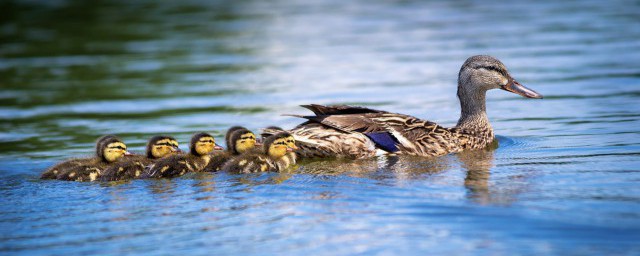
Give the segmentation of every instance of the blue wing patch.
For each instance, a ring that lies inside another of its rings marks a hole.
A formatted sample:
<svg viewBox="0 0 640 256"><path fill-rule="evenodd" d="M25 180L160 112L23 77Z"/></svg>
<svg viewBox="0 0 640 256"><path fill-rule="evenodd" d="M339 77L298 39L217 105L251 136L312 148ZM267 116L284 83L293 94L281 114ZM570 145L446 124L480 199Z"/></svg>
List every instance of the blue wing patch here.
<svg viewBox="0 0 640 256"><path fill-rule="evenodd" d="M383 150L391 153L395 152L399 150L396 145L397 140L387 132L375 132L371 133L365 133L365 135L371 139L379 148Z"/></svg>

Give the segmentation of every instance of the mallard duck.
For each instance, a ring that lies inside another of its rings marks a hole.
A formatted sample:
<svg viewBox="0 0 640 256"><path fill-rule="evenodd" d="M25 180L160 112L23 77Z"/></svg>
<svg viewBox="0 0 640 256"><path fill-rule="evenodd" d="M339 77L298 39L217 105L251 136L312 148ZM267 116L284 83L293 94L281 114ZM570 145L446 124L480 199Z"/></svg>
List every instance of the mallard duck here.
<svg viewBox="0 0 640 256"><path fill-rule="evenodd" d="M113 135L107 135L98 139L96 143L96 156L91 158L87 158L71 159L53 166L44 172L41 176L42 179L53 179L77 181L92 181L98 178L102 171L106 168L122 158L123 156L131 154L127 150L126 146L120 139Z"/></svg>
<svg viewBox="0 0 640 256"><path fill-rule="evenodd" d="M186 154L173 155L159 159L154 163L146 168L142 177L148 178L171 177L181 176L188 172L201 172L207 165L211 158L210 153L214 150L221 150L222 148L215 144L215 140L214 137L207 133L198 133L193 135L190 142L190 151Z"/></svg>
<svg viewBox="0 0 640 256"><path fill-rule="evenodd" d="M203 171L214 172L219 171L226 162L233 157L253 150L256 144L256 137L254 133L247 129L242 127L233 127L227 131L225 138L227 145L227 149L224 151L216 151L212 153L212 158L208 165Z"/></svg>
<svg viewBox="0 0 640 256"><path fill-rule="evenodd" d="M100 180L105 181L113 181L137 178L142 174L146 166L150 165L156 160L172 154L179 153L180 151L178 142L172 136L153 136L148 142L146 146L146 155L138 155L126 156L120 161L110 166L103 171Z"/></svg>
<svg viewBox="0 0 640 256"><path fill-rule="evenodd" d="M300 148L297 152L300 157L339 157L360 158L371 157L379 153L390 153L423 156L439 156L464 150L484 148L494 140L494 134L486 113L485 96L487 91L493 89L501 89L529 98L541 99L542 95L522 85L511 76L503 63L491 56L480 55L468 58L462 66L459 73L457 94L461 105L461 116L455 127L447 128L429 121L406 115L360 107L341 105L336 106L308 105L302 106L314 112L314 116L298 116L308 120L291 130Z"/></svg>
<svg viewBox="0 0 640 256"><path fill-rule="evenodd" d="M251 173L271 171L284 171L291 163L286 155L294 150L294 148L290 147L287 142L287 138L291 137L291 134L287 132L280 132L266 138L263 144L263 148L262 152L253 152L240 155L230 160L223 166L222 170L237 173Z"/></svg>

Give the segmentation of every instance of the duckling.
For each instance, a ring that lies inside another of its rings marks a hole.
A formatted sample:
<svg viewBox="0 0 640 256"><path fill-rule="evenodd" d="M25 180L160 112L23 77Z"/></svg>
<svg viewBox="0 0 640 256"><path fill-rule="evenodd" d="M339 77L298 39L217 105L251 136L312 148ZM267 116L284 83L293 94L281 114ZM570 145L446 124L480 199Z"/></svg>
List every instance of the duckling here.
<svg viewBox="0 0 640 256"><path fill-rule="evenodd" d="M99 138L96 142L96 157L88 158L81 158L69 159L63 162L57 164L49 168L42 173L40 177L42 179L55 179L60 173L75 167L90 164L96 161L96 158L100 158L102 145L105 141L114 137L114 135L107 135Z"/></svg>
<svg viewBox="0 0 640 256"><path fill-rule="evenodd" d="M295 139L293 135L290 136L286 138L287 144L289 147L293 149L293 151L288 153L287 152L286 158L287 157L290 164L296 164L297 160L297 155L295 151L299 149L298 148L295 144ZM267 127L262 130L261 137L263 141L268 137L272 135L280 132L284 132L285 130L277 126L270 126L268 127Z"/></svg>
<svg viewBox="0 0 640 256"><path fill-rule="evenodd" d="M183 175L188 172L200 172L206 167L212 156L209 154L214 150L221 150L222 148L216 145L214 137L207 133L196 133L192 136L190 144L190 152L187 154L183 154L173 155L160 159L146 168L143 177L151 177L155 178L164 177L174 177Z"/></svg>
<svg viewBox="0 0 640 256"><path fill-rule="evenodd" d="M226 162L233 157L250 151L254 149L256 144L256 137L254 133L249 130L245 128L239 127L233 127L229 129L225 137L227 145L227 150L222 152L218 151L212 153L213 157L207 166L204 170L210 172L219 171Z"/></svg>
<svg viewBox="0 0 640 256"><path fill-rule="evenodd" d="M253 152L246 154L240 155L232 159L225 164L222 169L226 171L238 173L250 173L272 171L283 171L290 165L290 161L286 155L294 150L294 148L290 147L287 140L292 135L287 132L280 132L266 138L263 145L263 152Z"/></svg>
<svg viewBox="0 0 640 256"><path fill-rule="evenodd" d="M457 93L461 107L461 115L456 126L450 128L439 125L433 122L406 115L361 107L341 105L327 106L314 104L301 106L313 111L314 115L308 116L297 116L308 119L290 131L295 137L300 148L297 152L299 157L337 157L360 158L373 157L379 153L388 154L403 154L429 157L440 156L465 150L486 148L494 141L494 134L486 112L486 91L493 89L501 89L527 98L542 99L542 95L522 85L511 76L504 64L494 57L483 55L467 58L459 71Z"/></svg>
<svg viewBox="0 0 640 256"><path fill-rule="evenodd" d="M92 181L96 180L104 169L118 161L125 155L130 155L125 144L120 139L113 135L107 135L98 139L96 146L96 156L92 158L72 159L56 165L44 172L41 177L43 179L50 179L55 178L60 180L81 181Z"/></svg>
<svg viewBox="0 0 640 256"><path fill-rule="evenodd" d="M158 159L162 158L169 155L180 152L179 145L177 141L173 137L167 136L153 136L148 142L146 148L146 155L139 155L129 156L105 169L102 174L100 179L103 181L113 181L137 178L142 174L146 166L150 165Z"/></svg>

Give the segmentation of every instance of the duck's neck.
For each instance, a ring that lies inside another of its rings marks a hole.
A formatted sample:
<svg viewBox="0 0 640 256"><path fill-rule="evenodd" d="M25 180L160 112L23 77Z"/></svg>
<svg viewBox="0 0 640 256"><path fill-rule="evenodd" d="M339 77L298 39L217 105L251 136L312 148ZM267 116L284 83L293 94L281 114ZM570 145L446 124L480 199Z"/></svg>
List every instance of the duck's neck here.
<svg viewBox="0 0 640 256"><path fill-rule="evenodd" d="M493 132L486 113L486 101L485 99L486 91L470 91L462 90L459 86L458 95L461 106L461 116L456 126L456 127L466 131L475 132Z"/></svg>

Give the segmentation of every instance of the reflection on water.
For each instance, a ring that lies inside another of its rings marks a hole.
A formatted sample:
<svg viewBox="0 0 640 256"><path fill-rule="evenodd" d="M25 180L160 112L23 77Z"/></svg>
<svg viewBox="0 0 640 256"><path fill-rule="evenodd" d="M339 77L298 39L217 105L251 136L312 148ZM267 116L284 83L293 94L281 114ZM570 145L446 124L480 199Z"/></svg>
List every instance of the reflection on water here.
<svg viewBox="0 0 640 256"><path fill-rule="evenodd" d="M640 136L640 77L639 4L626 0L565 2L551 1L490 3L467 1L198 1L11 1L0 2L0 199L0 231L0 252L6 254L275 254L415 254L422 251L437 254L639 254L638 238L640 231ZM281 114L308 114L299 104L318 103L356 104L423 117L449 127L456 123L460 111L455 92L458 69L468 55L491 54L504 61L516 79L545 95L545 100L531 101L498 90L487 93L487 109L500 146L436 158L388 156L365 160L303 161L289 172L245 175L222 173L189 175L175 179L141 180L101 183L42 181L36 178L41 171L64 158L91 154L95 138L108 133L118 134L133 151L142 152L147 139L156 134L173 134L185 149L192 133L205 130L220 139L229 126L241 124L253 130L272 125L292 127L301 121Z"/></svg>

